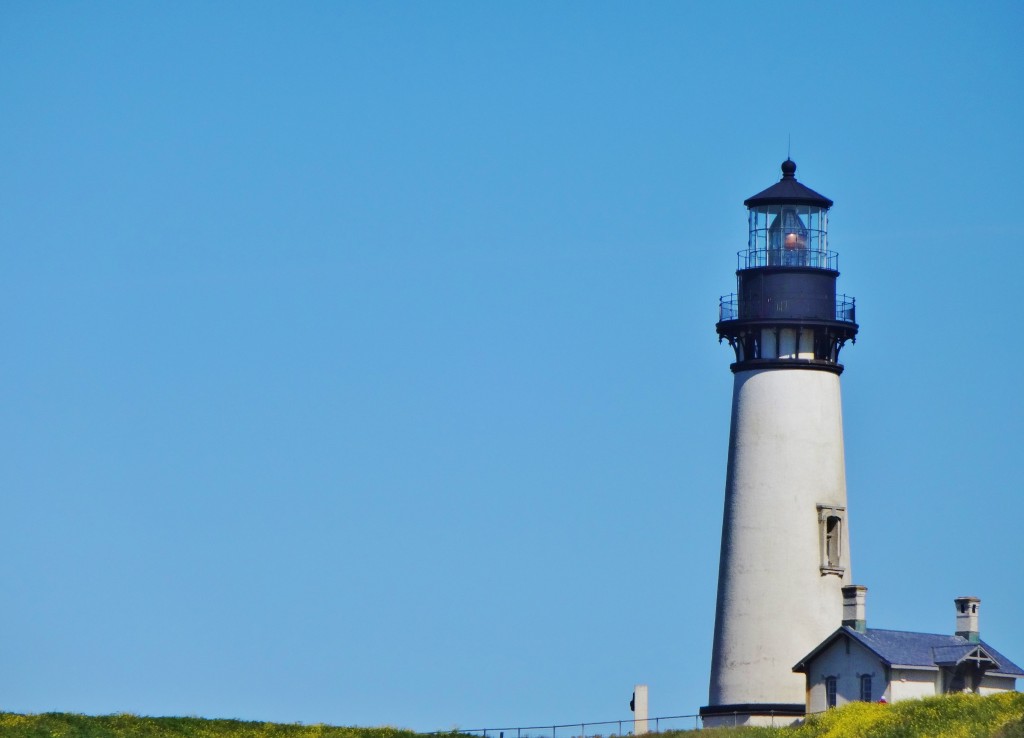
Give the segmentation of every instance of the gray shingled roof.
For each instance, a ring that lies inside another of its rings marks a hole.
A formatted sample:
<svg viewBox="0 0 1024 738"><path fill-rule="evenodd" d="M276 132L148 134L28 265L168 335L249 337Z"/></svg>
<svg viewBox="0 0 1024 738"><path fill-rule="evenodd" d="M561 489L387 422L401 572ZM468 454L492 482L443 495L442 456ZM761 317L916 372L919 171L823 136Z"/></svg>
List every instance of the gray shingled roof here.
<svg viewBox="0 0 1024 738"><path fill-rule="evenodd" d="M972 643L962 636L875 629L868 629L864 634L844 625L831 635L794 667L795 671L804 671L809 660L841 634L848 635L865 646L889 666L914 666L932 669L955 664L979 646L996 662L996 666L989 669L989 673L1018 677L1024 677L1024 670L983 641Z"/></svg>

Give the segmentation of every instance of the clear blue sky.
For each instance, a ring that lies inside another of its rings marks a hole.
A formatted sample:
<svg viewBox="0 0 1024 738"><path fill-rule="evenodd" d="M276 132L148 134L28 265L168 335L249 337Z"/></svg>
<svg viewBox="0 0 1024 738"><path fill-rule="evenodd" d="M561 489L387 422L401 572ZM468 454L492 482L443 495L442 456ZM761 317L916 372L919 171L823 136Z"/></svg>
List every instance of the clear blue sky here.
<svg viewBox="0 0 1024 738"><path fill-rule="evenodd" d="M1022 347L1017 324L1024 294L1024 63L1021 3L605 3L76 3L6 2L0 10L0 592L0 709L126 712L410 727L425 730L626 718L632 684L649 683L653 715L694 713L707 697L731 387L730 350L716 341L717 297L734 289L735 252L746 246L745 198L777 181L790 134L801 181L832 198L831 243L840 253L841 289L858 298L859 342L844 352L843 388L854 579L868 586L870 626L951 632L955 595L981 596L981 635L1024 664Z"/></svg>

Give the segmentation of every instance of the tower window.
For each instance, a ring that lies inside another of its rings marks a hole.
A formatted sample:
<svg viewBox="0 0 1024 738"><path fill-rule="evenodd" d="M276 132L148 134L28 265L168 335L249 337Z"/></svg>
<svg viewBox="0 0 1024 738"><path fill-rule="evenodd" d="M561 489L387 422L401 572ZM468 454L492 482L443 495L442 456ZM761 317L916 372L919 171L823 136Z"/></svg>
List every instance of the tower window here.
<svg viewBox="0 0 1024 738"><path fill-rule="evenodd" d="M872 676L869 674L860 675L860 700L866 702L872 702Z"/></svg>
<svg viewBox="0 0 1024 738"><path fill-rule="evenodd" d="M845 508L821 504L817 505L818 513L819 533L820 541L820 569L822 574L835 574L843 576L846 564L843 558L843 542L842 538L845 519Z"/></svg>
<svg viewBox="0 0 1024 738"><path fill-rule="evenodd" d="M840 547L841 519L837 516L832 515L826 518L826 556L828 567L838 567L840 564L839 560L840 556Z"/></svg>
<svg viewBox="0 0 1024 738"><path fill-rule="evenodd" d="M837 705L837 678L833 676L825 677L826 704L827 708L835 708Z"/></svg>

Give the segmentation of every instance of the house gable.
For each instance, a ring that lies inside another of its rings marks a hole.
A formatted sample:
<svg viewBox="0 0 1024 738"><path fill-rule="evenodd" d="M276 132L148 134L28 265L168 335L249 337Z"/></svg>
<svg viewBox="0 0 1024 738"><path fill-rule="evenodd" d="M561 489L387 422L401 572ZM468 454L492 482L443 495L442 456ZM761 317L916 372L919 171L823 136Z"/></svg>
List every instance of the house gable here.
<svg viewBox="0 0 1024 738"><path fill-rule="evenodd" d="M834 690L835 706L865 699L876 702L887 691L888 669L884 661L869 648L855 638L843 628L837 631L793 670L805 672L807 681L807 708L809 713L822 712L828 708L830 692Z"/></svg>

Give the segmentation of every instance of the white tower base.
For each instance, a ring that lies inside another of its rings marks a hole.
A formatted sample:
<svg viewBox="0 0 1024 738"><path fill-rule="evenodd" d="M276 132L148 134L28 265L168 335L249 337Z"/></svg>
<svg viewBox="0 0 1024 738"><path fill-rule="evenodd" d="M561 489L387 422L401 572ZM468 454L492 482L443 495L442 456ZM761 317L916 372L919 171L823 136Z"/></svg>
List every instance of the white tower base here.
<svg viewBox="0 0 1024 738"><path fill-rule="evenodd" d="M848 530L839 375L833 371L797 367L756 369L735 373L717 608L708 706L702 710L705 725L787 725L802 716L805 703L805 676L791 672L795 663L842 623L842 587L850 582Z"/></svg>

